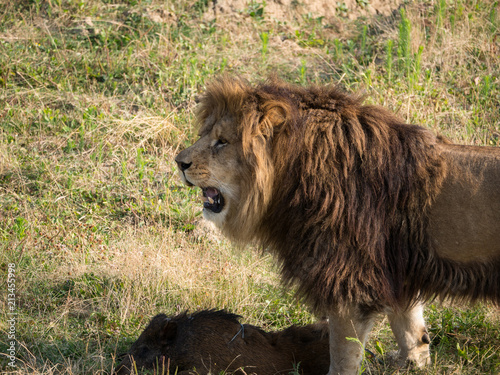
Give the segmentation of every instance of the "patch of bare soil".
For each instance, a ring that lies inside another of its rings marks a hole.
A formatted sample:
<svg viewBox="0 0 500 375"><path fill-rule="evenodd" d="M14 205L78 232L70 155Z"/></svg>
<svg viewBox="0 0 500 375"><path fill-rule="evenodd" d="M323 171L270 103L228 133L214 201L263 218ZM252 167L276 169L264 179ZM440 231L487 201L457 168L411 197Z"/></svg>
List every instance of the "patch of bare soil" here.
<svg viewBox="0 0 500 375"><path fill-rule="evenodd" d="M344 18L353 19L364 16L379 15L388 16L398 9L403 0L342 0L338 1L332 0L271 0L263 1L241 0L215 0L212 8L209 12L211 16L215 18L236 15L248 14L252 12L261 12L267 17L273 18L279 21L285 21L289 22L296 19L300 20L304 16L316 18L323 17L323 20L328 23L333 23L340 18Z"/></svg>

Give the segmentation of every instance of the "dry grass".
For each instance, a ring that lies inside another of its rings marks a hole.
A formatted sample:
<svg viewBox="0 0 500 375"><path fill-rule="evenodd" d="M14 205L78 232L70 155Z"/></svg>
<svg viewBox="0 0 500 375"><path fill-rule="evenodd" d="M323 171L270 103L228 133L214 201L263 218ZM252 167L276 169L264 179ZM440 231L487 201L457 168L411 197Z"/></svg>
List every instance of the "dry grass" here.
<svg viewBox="0 0 500 375"><path fill-rule="evenodd" d="M306 307L293 297L293 291L282 290L272 258L253 249L235 249L211 228L199 228L200 208L196 190L181 186L175 172L174 155L196 138L191 123L195 97L209 79L222 72L236 73L256 83L275 70L286 80L298 83L340 84L347 89L365 92L369 102L386 105L410 122L425 125L461 143L500 145L500 25L498 4L487 1L415 2L405 7L410 26L408 41L401 36L402 14L356 21L340 18L332 25L312 15L281 23L266 16L264 3L262 16L251 16L246 8L235 16L211 22L205 15L207 1L113 1L25 0L6 3L0 8L0 273L5 281L9 263L16 263L17 368L9 368L7 356L0 357L0 370L20 374L75 374L110 373L118 353L124 352L154 313L222 307L243 315L245 322L276 328L315 320ZM490 306L429 306L426 312L433 339L434 365L425 371L396 368L389 358L396 345L385 320L381 320L372 333L369 349L386 362L366 361L368 373L420 374L496 374L500 369L500 325L497 308ZM7 291L2 286L0 330L7 333ZM1 336L0 353L8 354L9 341ZM398 47L409 42L407 55L398 55Z"/></svg>

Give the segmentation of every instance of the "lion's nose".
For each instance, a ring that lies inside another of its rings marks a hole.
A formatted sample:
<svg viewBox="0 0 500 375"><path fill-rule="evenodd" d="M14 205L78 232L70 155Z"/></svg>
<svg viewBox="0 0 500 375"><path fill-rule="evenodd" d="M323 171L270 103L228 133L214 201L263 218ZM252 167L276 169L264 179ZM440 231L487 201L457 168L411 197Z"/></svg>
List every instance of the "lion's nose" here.
<svg viewBox="0 0 500 375"><path fill-rule="evenodd" d="M176 163L178 164L179 168L182 172L188 169L192 164L193 163L187 163L176 159Z"/></svg>

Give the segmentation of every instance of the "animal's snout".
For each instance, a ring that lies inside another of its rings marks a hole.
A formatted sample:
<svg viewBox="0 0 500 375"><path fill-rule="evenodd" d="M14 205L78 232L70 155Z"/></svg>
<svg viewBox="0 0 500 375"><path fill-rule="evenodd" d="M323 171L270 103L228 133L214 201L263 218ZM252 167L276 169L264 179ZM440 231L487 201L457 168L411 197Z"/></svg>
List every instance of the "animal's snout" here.
<svg viewBox="0 0 500 375"><path fill-rule="evenodd" d="M190 153L185 151L189 149L186 149L178 154L175 160L178 166L181 178L187 186L194 186L187 178L185 174L185 171L190 168L193 164L191 160Z"/></svg>
<svg viewBox="0 0 500 375"><path fill-rule="evenodd" d="M192 164L189 149L187 149L180 152L175 159L176 162L181 172L183 172L189 168L190 168Z"/></svg>
<svg viewBox="0 0 500 375"><path fill-rule="evenodd" d="M177 163L179 168L182 172L188 169L192 164L193 163L189 162L187 163L181 160L176 159L176 163Z"/></svg>

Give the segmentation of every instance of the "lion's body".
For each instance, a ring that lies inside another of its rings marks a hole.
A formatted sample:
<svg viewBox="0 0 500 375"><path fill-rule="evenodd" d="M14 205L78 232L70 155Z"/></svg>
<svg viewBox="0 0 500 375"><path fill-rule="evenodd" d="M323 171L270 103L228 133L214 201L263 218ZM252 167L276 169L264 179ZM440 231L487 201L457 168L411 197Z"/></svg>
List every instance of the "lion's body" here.
<svg viewBox="0 0 500 375"><path fill-rule="evenodd" d="M177 157L185 182L204 188L213 203L206 203L204 213L230 237L241 242L255 241L272 250L280 261L284 283L298 285L298 290L317 310L326 311L337 323L337 331L330 335L333 348L342 320L359 323L359 330L369 330L369 323L364 329L362 322L369 321L374 313L391 309L393 325L400 346L413 358L411 345L422 347L423 320L415 317L415 302L436 296L475 301L482 299L500 302L500 149L452 145L423 128L406 124L380 107L362 105L360 100L332 88L313 87L308 89L291 86L275 81L253 88L238 80L224 78L213 83L202 98L198 115L201 123L200 140ZM351 373L353 366L331 350L337 364L330 372ZM403 333L415 324L409 322L419 321L418 327L411 328L415 343L411 344Z"/></svg>
<svg viewBox="0 0 500 375"><path fill-rule="evenodd" d="M442 155L453 168L435 201L431 207L430 216L429 234L432 241L432 247L437 254L442 257L465 263L481 260L489 261L500 254L500 162L500 149L482 147L451 145L443 145Z"/></svg>

